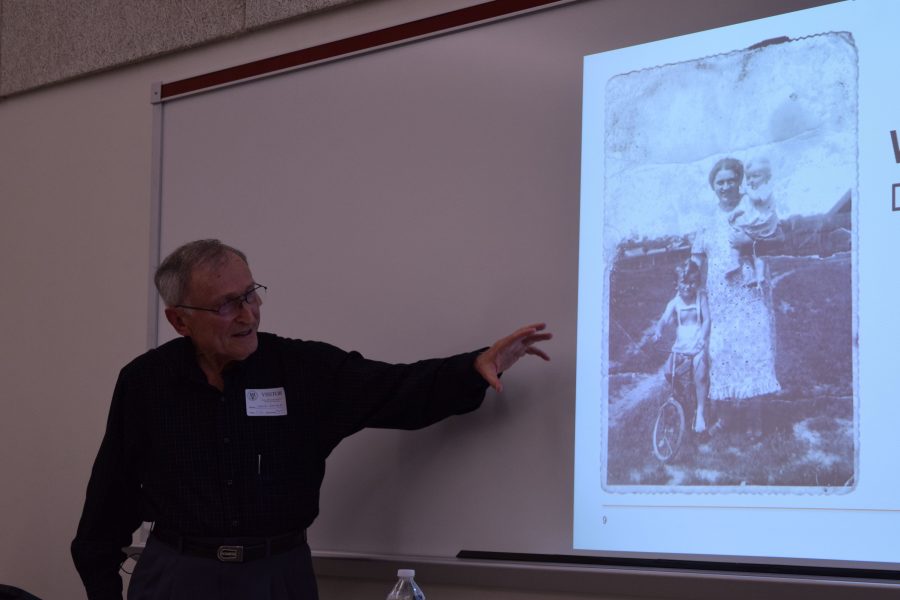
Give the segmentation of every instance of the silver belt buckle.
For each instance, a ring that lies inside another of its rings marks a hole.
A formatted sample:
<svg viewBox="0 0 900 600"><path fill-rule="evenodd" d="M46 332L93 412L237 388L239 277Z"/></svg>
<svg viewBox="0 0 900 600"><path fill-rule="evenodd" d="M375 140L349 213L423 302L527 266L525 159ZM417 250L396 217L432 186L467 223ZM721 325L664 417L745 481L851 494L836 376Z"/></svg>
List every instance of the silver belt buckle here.
<svg viewBox="0 0 900 600"><path fill-rule="evenodd" d="M243 562L243 546L220 546L217 550L217 559L222 562Z"/></svg>

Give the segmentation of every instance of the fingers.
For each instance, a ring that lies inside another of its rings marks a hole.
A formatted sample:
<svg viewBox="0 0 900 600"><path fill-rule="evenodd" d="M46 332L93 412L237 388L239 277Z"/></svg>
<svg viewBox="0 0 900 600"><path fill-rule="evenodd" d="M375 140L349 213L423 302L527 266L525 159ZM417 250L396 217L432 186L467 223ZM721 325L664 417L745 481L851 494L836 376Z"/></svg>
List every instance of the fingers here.
<svg viewBox="0 0 900 600"><path fill-rule="evenodd" d="M545 329L546 325L543 323L537 323L525 326L518 329L507 337L502 339L501 342L506 344L510 344L525 338Z"/></svg>
<svg viewBox="0 0 900 600"><path fill-rule="evenodd" d="M552 333L544 333L532 335L527 337L522 340L525 344L530 346L534 344L546 341L552 339L553 335Z"/></svg>
<svg viewBox="0 0 900 600"><path fill-rule="evenodd" d="M498 393L502 391L502 384L496 374L491 372L484 372L484 371L480 373L490 387L491 387Z"/></svg>
<svg viewBox="0 0 900 600"><path fill-rule="evenodd" d="M535 323L521 328L503 340L503 345L507 346L511 346L516 343L520 343L530 348L535 344L549 340L553 337L552 333L543 331L546 327L546 323Z"/></svg>
<svg viewBox="0 0 900 600"><path fill-rule="evenodd" d="M540 348L535 344L538 344L549 340L553 337L552 333L546 332L548 333L536 333L528 336L522 339L521 343L523 346L523 353L535 355L546 361L550 360L549 356Z"/></svg>
<svg viewBox="0 0 900 600"><path fill-rule="evenodd" d="M542 331L546 328L546 323L534 323L520 328L515 332L513 333L511 337L523 337Z"/></svg>
<svg viewBox="0 0 900 600"><path fill-rule="evenodd" d="M502 340L501 343L505 345L510 345L518 342L522 342L529 345L539 342L548 340L552 338L552 332L539 333L547 327L545 323L537 323L520 328L513 333Z"/></svg>
<svg viewBox="0 0 900 600"><path fill-rule="evenodd" d="M526 351L526 353L537 356L541 358L546 361L550 361L550 357L545 352L538 348L533 347L529 347Z"/></svg>
<svg viewBox="0 0 900 600"><path fill-rule="evenodd" d="M510 335L496 342L476 359L476 368L488 384L499 393L503 388L498 374L507 370L526 354L534 355L546 361L550 360L549 355L540 348L536 344L552 339L553 334L545 331L546 323L536 323L520 328Z"/></svg>
<svg viewBox="0 0 900 600"><path fill-rule="evenodd" d="M546 361L550 360L549 355L535 345L553 338L552 333L542 331L547 326L543 323L537 323L522 328L496 343L492 349L496 351L500 361L506 369L526 354L536 355Z"/></svg>

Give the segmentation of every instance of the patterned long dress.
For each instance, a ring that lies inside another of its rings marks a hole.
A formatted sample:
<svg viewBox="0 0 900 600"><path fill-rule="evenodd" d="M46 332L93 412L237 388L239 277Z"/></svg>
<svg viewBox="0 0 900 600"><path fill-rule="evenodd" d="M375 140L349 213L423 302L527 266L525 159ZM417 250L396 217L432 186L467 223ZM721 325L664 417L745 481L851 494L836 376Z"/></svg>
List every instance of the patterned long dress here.
<svg viewBox="0 0 900 600"><path fill-rule="evenodd" d="M709 397L714 400L736 400L778 392L781 388L775 373L775 353L774 318L761 290L744 286L741 282L729 282L725 276L731 262L728 235L727 212L721 211L716 225L699 232L694 242L693 253L705 255L707 266L707 290L711 325L709 346L710 368L710 382Z"/></svg>

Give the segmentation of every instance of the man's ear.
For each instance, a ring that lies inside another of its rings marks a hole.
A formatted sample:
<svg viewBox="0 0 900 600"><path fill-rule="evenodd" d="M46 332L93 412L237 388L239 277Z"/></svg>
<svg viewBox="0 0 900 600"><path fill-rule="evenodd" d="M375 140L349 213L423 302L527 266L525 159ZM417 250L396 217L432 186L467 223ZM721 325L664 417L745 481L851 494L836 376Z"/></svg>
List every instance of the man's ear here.
<svg viewBox="0 0 900 600"><path fill-rule="evenodd" d="M183 318L180 312L175 307L166 307L164 311L167 319L177 333L183 336L190 336L190 328Z"/></svg>

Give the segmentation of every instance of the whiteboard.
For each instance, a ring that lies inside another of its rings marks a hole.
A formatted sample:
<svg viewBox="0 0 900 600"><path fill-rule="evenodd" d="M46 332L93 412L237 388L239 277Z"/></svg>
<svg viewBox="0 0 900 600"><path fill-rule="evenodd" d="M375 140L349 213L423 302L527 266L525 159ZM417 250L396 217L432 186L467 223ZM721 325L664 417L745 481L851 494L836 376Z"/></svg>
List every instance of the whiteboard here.
<svg viewBox="0 0 900 600"><path fill-rule="evenodd" d="M502 395L490 392L481 410L416 432L367 430L343 442L328 461L319 517L309 534L313 550L451 557L463 550L571 555L572 529L582 61L585 55L821 4L810 0L725 3L714 0L585 0L271 76L170 99L157 105L159 253L163 256L185 241L214 236L247 252L255 279L269 287L260 329L289 337L323 340L379 360L403 362L477 349L529 322L546 321L556 338L545 346L552 363L527 358L505 375ZM157 342L174 337L162 318Z"/></svg>

